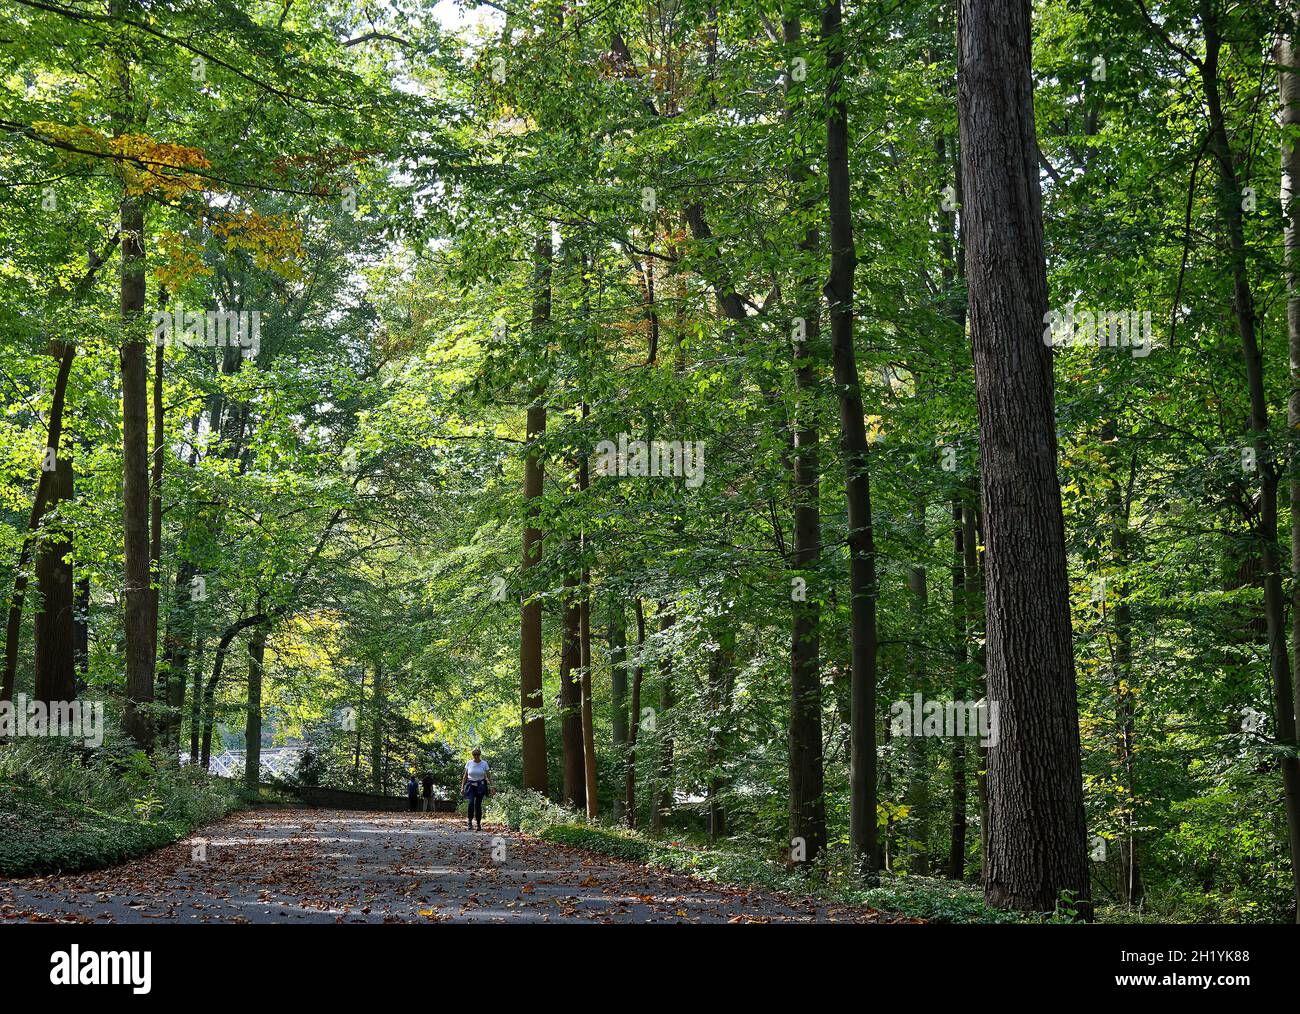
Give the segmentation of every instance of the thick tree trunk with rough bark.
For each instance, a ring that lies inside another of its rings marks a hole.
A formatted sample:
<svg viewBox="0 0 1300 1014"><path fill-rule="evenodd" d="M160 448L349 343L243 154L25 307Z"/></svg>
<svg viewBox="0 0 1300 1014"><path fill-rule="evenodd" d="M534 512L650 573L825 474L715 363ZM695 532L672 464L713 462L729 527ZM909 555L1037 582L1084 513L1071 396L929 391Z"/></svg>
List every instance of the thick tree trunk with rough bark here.
<svg viewBox="0 0 1300 1014"><path fill-rule="evenodd" d="M988 752L989 816L986 897L997 907L1050 912L1066 891L1086 914L1091 908L1063 520L1058 479L1051 350L1041 337L1048 307L1031 72L1031 6L1028 0L961 0L959 11L959 117L970 320L975 364L985 531L988 689L990 703L999 706L999 740Z"/></svg>
<svg viewBox="0 0 1300 1014"><path fill-rule="evenodd" d="M789 757L788 788L790 854L795 862L812 863L826 847L820 654L820 591L817 580L821 554L819 433L815 421L818 387L818 365L821 349L821 322L815 284L810 278L802 280L799 304L802 318L791 328L796 399L790 462L793 505L793 545L789 563L792 576L790 593L792 610L790 661L791 681L788 750ZM782 23L785 46L793 50L800 46L802 29L800 14L793 10ZM809 227L800 243L800 251L814 255L820 245L819 230ZM808 166L801 163L791 174L797 184L809 178ZM796 83L786 74L787 116L793 122L790 94Z"/></svg>

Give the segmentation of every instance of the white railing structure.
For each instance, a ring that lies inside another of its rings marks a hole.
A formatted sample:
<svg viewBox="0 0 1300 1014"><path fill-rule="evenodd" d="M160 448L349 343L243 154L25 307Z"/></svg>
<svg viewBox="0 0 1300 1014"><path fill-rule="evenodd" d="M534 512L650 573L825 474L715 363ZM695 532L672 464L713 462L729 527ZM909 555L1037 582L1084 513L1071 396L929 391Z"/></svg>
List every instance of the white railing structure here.
<svg viewBox="0 0 1300 1014"><path fill-rule="evenodd" d="M286 777L295 771L303 751L302 747L280 747L278 748L264 748L260 754L260 769L262 777ZM245 768L246 750L225 750L211 757L209 770L213 774L223 777L241 777ZM181 754L180 760L181 764L189 764L194 762L187 750Z"/></svg>

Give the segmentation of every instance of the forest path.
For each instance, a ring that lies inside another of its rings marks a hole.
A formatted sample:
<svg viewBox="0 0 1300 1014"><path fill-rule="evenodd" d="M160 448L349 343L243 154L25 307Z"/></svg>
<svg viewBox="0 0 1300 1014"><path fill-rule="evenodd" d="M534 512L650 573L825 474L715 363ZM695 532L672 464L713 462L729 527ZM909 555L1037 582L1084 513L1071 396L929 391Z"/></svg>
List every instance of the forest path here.
<svg viewBox="0 0 1300 1014"><path fill-rule="evenodd" d="M475 922L891 922L889 914L717 886L520 835L492 825L471 833L454 814L374 813L288 808L243 811L171 846L120 865L87 873L0 881L0 921L133 922ZM192 853L197 842L205 842L206 858L197 861Z"/></svg>

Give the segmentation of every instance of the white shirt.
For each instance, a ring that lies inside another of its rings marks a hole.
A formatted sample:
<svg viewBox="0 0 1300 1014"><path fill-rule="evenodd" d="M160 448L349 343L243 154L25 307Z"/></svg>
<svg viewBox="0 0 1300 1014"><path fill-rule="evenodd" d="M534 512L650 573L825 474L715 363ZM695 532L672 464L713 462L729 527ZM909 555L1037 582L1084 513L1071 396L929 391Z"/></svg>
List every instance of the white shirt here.
<svg viewBox="0 0 1300 1014"><path fill-rule="evenodd" d="M489 769L488 764L484 761L474 761L472 760L465 765L465 771L467 778L471 781L481 781L487 776Z"/></svg>

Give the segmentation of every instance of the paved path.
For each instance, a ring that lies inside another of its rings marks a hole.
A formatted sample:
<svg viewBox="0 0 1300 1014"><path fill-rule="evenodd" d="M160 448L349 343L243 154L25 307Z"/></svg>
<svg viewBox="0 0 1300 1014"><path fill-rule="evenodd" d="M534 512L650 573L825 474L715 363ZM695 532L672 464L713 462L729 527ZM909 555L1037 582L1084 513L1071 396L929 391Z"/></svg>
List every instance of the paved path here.
<svg viewBox="0 0 1300 1014"><path fill-rule="evenodd" d="M484 832L468 832L455 816L396 813L364 813L311 809L244 811L184 841L122 865L90 873L0 881L0 921L113 922L429 922L882 922L891 917L865 909L830 906L717 886L485 826ZM195 843L206 840L206 860L194 859Z"/></svg>

